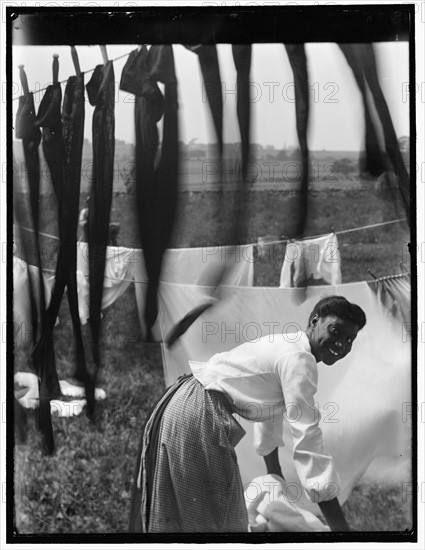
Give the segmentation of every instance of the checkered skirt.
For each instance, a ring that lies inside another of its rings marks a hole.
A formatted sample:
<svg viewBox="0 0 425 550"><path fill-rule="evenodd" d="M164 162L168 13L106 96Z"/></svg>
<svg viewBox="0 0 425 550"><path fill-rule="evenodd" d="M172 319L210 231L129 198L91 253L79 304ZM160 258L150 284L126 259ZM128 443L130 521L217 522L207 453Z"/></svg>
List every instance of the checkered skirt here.
<svg viewBox="0 0 425 550"><path fill-rule="evenodd" d="M142 438L139 472L137 482L141 495L140 513L142 531L151 533L248 532L247 513L243 495L243 488L234 448L246 432L232 415L231 405L222 393L205 389L192 375L187 375L170 387L154 408L147 421Z"/></svg>

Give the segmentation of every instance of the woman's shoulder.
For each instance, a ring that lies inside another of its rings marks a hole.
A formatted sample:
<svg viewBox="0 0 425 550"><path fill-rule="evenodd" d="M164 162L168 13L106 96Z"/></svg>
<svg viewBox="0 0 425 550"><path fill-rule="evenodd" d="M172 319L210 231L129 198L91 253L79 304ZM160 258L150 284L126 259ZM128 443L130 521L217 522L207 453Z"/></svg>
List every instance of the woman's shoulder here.
<svg viewBox="0 0 425 550"><path fill-rule="evenodd" d="M280 345L277 346L276 351L276 362L283 362L288 364L301 363L308 365L312 368L317 366L316 360L311 352L311 348L308 337L303 331L299 331L287 335L281 339Z"/></svg>
<svg viewBox="0 0 425 550"><path fill-rule="evenodd" d="M273 334L268 337L264 337L260 340L267 346L267 340L270 344L275 346L277 350L281 350L284 353L304 352L311 353L311 346L308 337L305 332L300 330L295 332L282 332Z"/></svg>

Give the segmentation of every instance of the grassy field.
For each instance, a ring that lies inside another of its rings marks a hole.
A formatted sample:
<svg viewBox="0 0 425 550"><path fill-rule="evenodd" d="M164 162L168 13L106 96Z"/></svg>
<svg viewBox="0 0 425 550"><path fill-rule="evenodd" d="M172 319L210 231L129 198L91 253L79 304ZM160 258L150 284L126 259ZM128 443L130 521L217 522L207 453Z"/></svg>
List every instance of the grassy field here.
<svg viewBox="0 0 425 550"><path fill-rule="evenodd" d="M161 355L159 345L143 343L140 339L134 291L131 286L122 297L104 312L101 344L103 363L99 384L106 391L107 399L98 405L96 423L91 423L84 414L72 420L53 418L57 449L53 457L44 456L35 429L32 413L28 413L28 441L15 448L16 525L20 533L124 533L127 527L133 472L142 425L147 412L164 389ZM403 212L374 191L373 184L358 181L352 188L314 190L310 195L308 220L305 235L314 235L328 232L332 226L337 231L402 217ZM399 261L409 262L407 247L409 233L404 222L390 226L340 235L339 239L343 282L369 279L368 268L378 277L399 272ZM171 247L198 246L223 243L233 207L230 195L218 202L218 194L188 190L181 193L179 216L173 236ZM344 507L349 523L355 531L402 531L410 527L410 502L405 502L400 485L389 488L362 482L355 489ZM253 191L250 191L244 242L257 242L258 237L268 235L278 237L290 234L295 218L297 196L294 192L273 190ZM64 301L60 313L60 325L55 328L56 359L60 377L71 377L74 369L74 348L68 309ZM119 245L138 246L134 212L134 195L115 193L111 219L121 224ZM277 286L285 245L276 245L255 262L255 285ZM53 197L45 194L40 206L45 214L42 231L56 233ZM28 354L16 342L14 371L28 370ZM45 253L44 260L46 267L54 265L54 257ZM84 326L84 336L88 339L88 328Z"/></svg>

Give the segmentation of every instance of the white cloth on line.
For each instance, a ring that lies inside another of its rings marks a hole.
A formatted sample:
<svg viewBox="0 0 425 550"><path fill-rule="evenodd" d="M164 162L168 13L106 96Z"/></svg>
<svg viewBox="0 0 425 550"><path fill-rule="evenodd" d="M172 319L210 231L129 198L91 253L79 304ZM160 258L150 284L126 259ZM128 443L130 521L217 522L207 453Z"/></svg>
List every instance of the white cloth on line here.
<svg viewBox="0 0 425 550"><path fill-rule="evenodd" d="M254 478L244 491L245 502L247 507L249 527L250 532L293 532L330 531L330 528L311 512L298 506L296 496L292 491L291 484L287 484L280 476L273 474Z"/></svg>
<svg viewBox="0 0 425 550"><path fill-rule="evenodd" d="M13 258L13 316L15 340L26 347L32 345L32 337L31 335L33 331L30 300L31 284L29 278L28 270L30 270L32 279L37 288L39 284L39 268L29 264L15 256ZM43 279L45 294L45 299L46 307L50 302L51 296L55 279L54 276L43 273ZM39 311L39 303L36 303L37 310Z"/></svg>
<svg viewBox="0 0 425 550"><path fill-rule="evenodd" d="M289 334L306 328L309 314L317 301L325 295L338 294L361 306L367 315L367 324L357 337L350 354L332 367L318 363L318 390L315 398L322 415L321 427L326 451L333 457L341 481L337 497L344 502L357 481L380 459L380 481L388 484L409 480L411 463L410 452L411 428L406 418L405 404L411 402L411 349L410 338L402 338L403 330L401 322L384 314L375 294L365 282L342 285L289 289L250 287L222 287L222 301L205 312L171 348L162 345L165 381L167 386L174 382L180 375L190 371L188 360L204 362L216 353L229 350L242 342L271 334ZM206 289L194 286L162 283L160 287L160 317L161 331L165 335L185 313L197 305ZM253 448L253 427L251 422L239 419L247 433L236 449L243 482L248 483L254 478L265 473L264 460L256 454ZM278 450L285 478L299 488L299 506L310 510L317 506L310 503L297 474L292 455L291 435L288 423L284 421L284 439L289 444ZM395 469L402 477L395 480Z"/></svg>
<svg viewBox="0 0 425 550"><path fill-rule="evenodd" d="M134 280L134 267L135 249L131 249L123 247L107 247L105 268L104 275L104 284L102 298L102 309L105 309L114 303L118 298L122 296ZM86 324L89 318L89 307L90 291L88 275L88 247L87 243L77 243L77 275L78 297L80 319L82 324Z"/></svg>
<svg viewBox="0 0 425 550"><path fill-rule="evenodd" d="M280 277L280 288L284 288L305 287L310 285L327 284L341 284L341 261L337 238L334 232L325 236L313 239L309 239L300 241L290 241L287 245L286 249Z"/></svg>

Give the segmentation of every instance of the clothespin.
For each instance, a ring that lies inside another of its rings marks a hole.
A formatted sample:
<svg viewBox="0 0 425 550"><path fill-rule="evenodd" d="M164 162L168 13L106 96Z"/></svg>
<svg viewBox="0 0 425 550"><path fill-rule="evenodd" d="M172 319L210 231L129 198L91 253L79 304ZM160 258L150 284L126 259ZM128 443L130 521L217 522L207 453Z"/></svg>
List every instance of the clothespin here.
<svg viewBox="0 0 425 550"><path fill-rule="evenodd" d="M21 83L23 90L25 94L29 93L29 89L28 82L26 74L24 70L24 65L19 65L19 71Z"/></svg>
<svg viewBox="0 0 425 550"><path fill-rule="evenodd" d="M368 268L367 270L370 275L376 280L378 280L378 279L372 271Z"/></svg>
<svg viewBox="0 0 425 550"><path fill-rule="evenodd" d="M81 71L79 63L78 54L76 50L75 46L71 46L71 53L72 59L74 66L77 77L81 75Z"/></svg>
<svg viewBox="0 0 425 550"><path fill-rule="evenodd" d="M99 45L101 52L104 65L106 65L108 62L109 61L107 52L106 47L105 45Z"/></svg>
<svg viewBox="0 0 425 550"><path fill-rule="evenodd" d="M59 55L57 54L53 54L52 70L53 80L53 84L57 84L58 82L59 64L58 59Z"/></svg>
<svg viewBox="0 0 425 550"><path fill-rule="evenodd" d="M404 262L400 261L399 262L399 266L401 270L403 273L404 274L409 273L409 272Z"/></svg>

